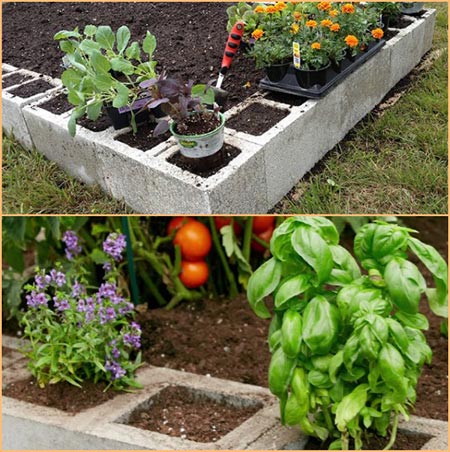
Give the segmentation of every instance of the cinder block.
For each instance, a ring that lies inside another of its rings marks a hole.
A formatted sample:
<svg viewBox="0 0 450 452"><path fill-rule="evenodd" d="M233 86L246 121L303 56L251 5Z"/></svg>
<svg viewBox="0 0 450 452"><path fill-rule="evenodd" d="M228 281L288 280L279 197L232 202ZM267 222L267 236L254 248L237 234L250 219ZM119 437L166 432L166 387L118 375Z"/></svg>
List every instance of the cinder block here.
<svg viewBox="0 0 450 452"><path fill-rule="evenodd" d="M22 111L24 107L35 102L45 96L57 90L61 85L60 80L51 78L43 75L42 79L54 86L54 88L24 99L13 95L8 91L16 87L8 88L2 91L2 125L3 129L6 134L13 134L17 141L25 147L31 149L33 146L33 141L28 130ZM30 71L21 70L21 72L35 76L35 77L40 75ZM25 84L32 83L36 79L23 83Z"/></svg>
<svg viewBox="0 0 450 452"><path fill-rule="evenodd" d="M70 111L60 115L56 115L39 107L39 103L23 107L23 114L26 125L32 137L35 148L49 159L55 162L73 176L89 184L101 182L103 177L97 154L96 141L107 137L112 131L96 132L77 126L77 133L75 137L70 136L67 127ZM47 96L42 102L48 100Z"/></svg>
<svg viewBox="0 0 450 452"><path fill-rule="evenodd" d="M16 71L18 70L18 68L12 65L6 63L2 63L2 74L4 74Z"/></svg>
<svg viewBox="0 0 450 452"><path fill-rule="evenodd" d="M423 40L422 55L423 55L430 51L433 45L434 32L437 13L435 9L426 10L421 20L426 24L422 24L424 31Z"/></svg>

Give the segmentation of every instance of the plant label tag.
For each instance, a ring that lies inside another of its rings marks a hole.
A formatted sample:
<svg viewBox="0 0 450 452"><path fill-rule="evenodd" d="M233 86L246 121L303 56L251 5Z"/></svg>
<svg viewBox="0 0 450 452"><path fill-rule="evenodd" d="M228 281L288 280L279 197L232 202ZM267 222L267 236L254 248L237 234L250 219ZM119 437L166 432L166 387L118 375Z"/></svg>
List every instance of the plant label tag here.
<svg viewBox="0 0 450 452"><path fill-rule="evenodd" d="M293 64L296 69L299 69L301 65L300 49L300 45L299 43L294 41L293 44Z"/></svg>

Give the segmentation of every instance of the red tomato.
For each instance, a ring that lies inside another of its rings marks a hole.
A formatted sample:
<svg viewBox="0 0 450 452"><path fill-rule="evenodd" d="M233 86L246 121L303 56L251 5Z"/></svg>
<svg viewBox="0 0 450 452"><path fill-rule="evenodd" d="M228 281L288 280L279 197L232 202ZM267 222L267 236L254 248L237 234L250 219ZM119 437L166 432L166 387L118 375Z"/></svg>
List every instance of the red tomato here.
<svg viewBox="0 0 450 452"><path fill-rule="evenodd" d="M266 231L270 228L274 226L275 220L275 216L254 216L253 219L253 224L252 228L253 232L257 234L262 233Z"/></svg>
<svg viewBox="0 0 450 452"><path fill-rule="evenodd" d="M256 234L257 237L265 242L269 244L275 228L273 226L260 233ZM262 253L266 252L266 248L254 240L252 240L251 244L251 248L256 251Z"/></svg>
<svg viewBox="0 0 450 452"><path fill-rule="evenodd" d="M181 227L176 234L173 243L180 246L183 259L189 261L198 261L204 258L210 251L212 243L211 235L209 229L202 223L196 220L192 220Z"/></svg>
<svg viewBox="0 0 450 452"><path fill-rule="evenodd" d="M194 218L181 216L179 217L173 217L170 221L167 227L167 235L170 235L174 230L178 230L181 226L189 222L194 221L196 220L192 219Z"/></svg>
<svg viewBox="0 0 450 452"><path fill-rule="evenodd" d="M214 220L217 230L221 231L220 230L223 226L230 225L231 223L232 217L226 216L216 216L215 215ZM238 235L242 232L242 228L238 222L237 224L236 218L233 223L234 234Z"/></svg>
<svg viewBox="0 0 450 452"><path fill-rule="evenodd" d="M181 268L180 279L186 288L193 289L201 286L207 282L209 275L209 269L205 261L189 262L191 261L181 261Z"/></svg>

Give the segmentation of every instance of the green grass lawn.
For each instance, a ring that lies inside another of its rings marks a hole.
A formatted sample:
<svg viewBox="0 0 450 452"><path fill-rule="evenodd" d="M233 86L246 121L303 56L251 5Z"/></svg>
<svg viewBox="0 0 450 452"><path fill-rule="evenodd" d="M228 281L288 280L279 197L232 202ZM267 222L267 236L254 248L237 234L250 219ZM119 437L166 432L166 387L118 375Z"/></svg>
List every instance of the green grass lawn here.
<svg viewBox="0 0 450 452"><path fill-rule="evenodd" d="M329 214L337 213L382 214L447 214L447 123L448 119L447 100L448 78L447 3L432 3L438 10L438 15L433 50L421 69L414 71L402 89L403 93L396 103L380 112L373 112L352 130L345 140L335 147L274 209L274 213L306 213ZM130 213L130 209L123 204L105 195L99 187L87 186L68 176L53 163L47 160L35 151L24 150L12 139L3 137L3 214L54 214Z"/></svg>

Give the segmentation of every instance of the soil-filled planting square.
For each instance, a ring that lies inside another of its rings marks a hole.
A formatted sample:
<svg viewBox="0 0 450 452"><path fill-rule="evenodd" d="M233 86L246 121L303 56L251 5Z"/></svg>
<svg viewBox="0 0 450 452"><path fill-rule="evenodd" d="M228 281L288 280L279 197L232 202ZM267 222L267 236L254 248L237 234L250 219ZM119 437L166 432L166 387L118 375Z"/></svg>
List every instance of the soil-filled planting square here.
<svg viewBox="0 0 450 452"><path fill-rule="evenodd" d="M11 3L3 4L3 62L59 78L62 72L61 62L63 54L53 37L58 31L74 29L77 25L82 30L87 24L110 25L114 30L126 24L132 32L131 40L142 41L147 30L154 34L157 40L155 56L158 71L167 70L169 76L178 77L184 80L192 79L196 84L217 78L228 34L226 29L227 19L226 9L232 4L228 3L205 3L198 2L174 3L131 2L117 3L112 2L102 3L91 2L87 3L50 3L36 2L32 4L20 3ZM263 76L263 72L255 69L253 61L247 58L240 51L222 87L230 93L226 108L230 108L257 91L258 82Z"/></svg>
<svg viewBox="0 0 450 452"><path fill-rule="evenodd" d="M209 157L202 158L200 162L196 162L197 159L186 158L179 152L177 152L167 159L168 162L194 174L202 177L207 178L217 173L221 169L228 165L232 160L238 156L241 152L240 150L230 145L225 143L221 150L215 154Z"/></svg>
<svg viewBox="0 0 450 452"><path fill-rule="evenodd" d="M3 389L3 395L9 397L14 398L38 405L55 408L73 414L98 405L112 399L119 393L112 390L105 391L106 383L101 383L84 382L82 388L76 387L66 382L48 385L41 389L34 378L27 378L27 379L11 383Z"/></svg>
<svg viewBox="0 0 450 452"><path fill-rule="evenodd" d="M51 89L55 86L42 79L38 79L40 80L33 81L22 85L8 92L11 94L23 98L28 98Z"/></svg>
<svg viewBox="0 0 450 452"><path fill-rule="evenodd" d="M229 119L227 123L227 127L239 131L259 136L268 131L280 121L290 114L289 110L276 108L271 106L259 103L253 103L234 116Z"/></svg>
<svg viewBox="0 0 450 452"><path fill-rule="evenodd" d="M16 85L23 83L32 79L33 77L30 75L21 73L17 73L4 78L2 78L2 87L3 89Z"/></svg>
<svg viewBox="0 0 450 452"><path fill-rule="evenodd" d="M244 422L262 408L262 404L257 402L252 403L248 406L237 406L228 402L224 399L219 401L214 399L199 391L180 386L170 386L165 388L143 405L134 411L126 423L135 427L153 431L172 436L179 437L202 443L215 442Z"/></svg>
<svg viewBox="0 0 450 452"><path fill-rule="evenodd" d="M39 107L54 114L59 115L66 112L71 110L75 107L69 103L67 99L67 94L60 94L54 97L53 97L47 101L40 104L39 103Z"/></svg>
<svg viewBox="0 0 450 452"><path fill-rule="evenodd" d="M156 124L149 123L145 123L138 126L138 132L140 133L135 134L131 131L127 133L118 136L114 138L115 140L126 144L132 147L145 151L150 149L156 146L171 137L170 136L169 132L159 136L153 136L154 129L156 126Z"/></svg>

